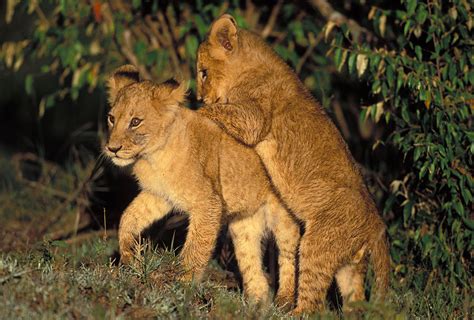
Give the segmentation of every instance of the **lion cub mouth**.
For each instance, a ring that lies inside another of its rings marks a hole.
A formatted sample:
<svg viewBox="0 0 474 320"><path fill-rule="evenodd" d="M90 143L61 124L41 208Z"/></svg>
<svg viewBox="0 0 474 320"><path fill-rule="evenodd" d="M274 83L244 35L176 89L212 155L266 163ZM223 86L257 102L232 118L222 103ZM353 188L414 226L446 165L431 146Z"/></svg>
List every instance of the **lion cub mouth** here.
<svg viewBox="0 0 474 320"><path fill-rule="evenodd" d="M113 153L107 150L105 150L105 153L107 156L115 165L123 167L123 166L127 166L134 163L136 161L136 157L132 156L127 158L119 156L115 153Z"/></svg>
<svg viewBox="0 0 474 320"><path fill-rule="evenodd" d="M136 160L135 158L121 158L117 156L112 156L111 159L114 164L121 167L126 166L133 164Z"/></svg>

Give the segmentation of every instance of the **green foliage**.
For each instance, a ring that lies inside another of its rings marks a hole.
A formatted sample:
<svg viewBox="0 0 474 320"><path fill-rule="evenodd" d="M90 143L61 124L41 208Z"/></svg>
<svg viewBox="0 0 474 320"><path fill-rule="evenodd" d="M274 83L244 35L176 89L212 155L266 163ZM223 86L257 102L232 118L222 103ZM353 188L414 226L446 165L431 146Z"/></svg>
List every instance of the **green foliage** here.
<svg viewBox="0 0 474 320"><path fill-rule="evenodd" d="M76 101L82 89L87 89L89 93L98 86L103 87L106 76L115 68L126 63L131 63L137 66L143 77L161 81L174 77L190 82L190 88L194 90L196 53L199 44L204 38L213 19L225 12L233 14L240 25L254 30L265 27L258 24L258 14L251 12L257 18L251 26L242 16L248 13L226 2L213 4L177 2L164 3L135 1L92 2L83 0L66 0L53 3L45 0L16 4L9 13L12 17L26 15L33 23L31 36L26 39L4 42L0 56L0 60L9 68L18 71L25 61L39 61L41 66L38 72L28 74L25 80L25 92L30 95L34 90L35 79L43 75L53 75L59 79L59 88L49 94L42 97L39 106L41 115L57 101L69 97ZM301 21L295 19L297 13L293 4L285 4L282 9L284 16L282 23L290 23L290 30L275 45L275 49L296 68L303 50L310 44L313 52L317 43L314 39L321 28L308 15ZM321 91L329 84L329 77L319 70L314 74L305 75L314 90L316 82L320 82ZM325 57L320 49L319 61ZM270 9L264 6L262 10Z"/></svg>
<svg viewBox="0 0 474 320"><path fill-rule="evenodd" d="M455 282L467 284L471 276L469 269L474 241L474 222L472 218L473 199L472 192L474 184L472 173L474 145L474 133L472 125L474 105L474 63L472 31L473 26L472 7L465 1L421 1L407 0L398 10L386 10L381 7L372 7L368 15L380 40L377 44L359 43L352 38L348 29L338 31L332 41L335 65L340 69L346 66L349 73L364 79L369 86L374 103L364 108L359 116L363 123L369 117L376 122L383 120L394 129L386 140L400 150L405 169L400 173L399 178L391 183L390 194L385 204L384 212L395 211L398 215L389 228L393 238L393 258L402 273L413 260L429 265L433 271L449 276Z"/></svg>

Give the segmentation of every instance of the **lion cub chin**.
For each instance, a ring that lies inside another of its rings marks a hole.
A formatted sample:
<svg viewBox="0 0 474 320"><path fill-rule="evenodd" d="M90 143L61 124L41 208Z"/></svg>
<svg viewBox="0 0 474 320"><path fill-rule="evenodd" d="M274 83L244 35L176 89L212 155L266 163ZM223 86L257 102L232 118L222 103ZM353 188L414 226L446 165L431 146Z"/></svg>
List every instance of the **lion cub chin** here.
<svg viewBox="0 0 474 320"><path fill-rule="evenodd" d="M263 254L261 244L262 239L270 230L274 235L280 252L279 259L280 280L277 298L279 303L290 305L294 302L296 252L300 234L299 226L282 206L273 192L263 167L256 153L251 149L240 144L226 134L212 121L180 105L185 97L185 89L173 80L158 85L149 81L139 81L138 73L133 66L124 66L116 70L108 82L109 101L112 107L108 116L109 139L104 151L117 166L131 165L142 190L125 211L121 219L119 229L119 244L122 263L129 263L133 258L135 238L150 224L162 218L173 208L187 212L190 219L187 238L180 255L185 272L184 280L201 279L215 246L219 230L224 222L228 221L237 259L242 276L245 293L254 300L263 303L268 302L270 291L262 265Z"/></svg>

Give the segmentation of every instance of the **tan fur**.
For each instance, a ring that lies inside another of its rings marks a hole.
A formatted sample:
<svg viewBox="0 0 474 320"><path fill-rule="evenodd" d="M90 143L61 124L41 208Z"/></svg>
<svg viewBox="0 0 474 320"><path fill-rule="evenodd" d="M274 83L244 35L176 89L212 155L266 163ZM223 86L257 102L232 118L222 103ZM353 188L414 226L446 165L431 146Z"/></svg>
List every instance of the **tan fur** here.
<svg viewBox="0 0 474 320"><path fill-rule="evenodd" d="M218 123L228 133L246 145L254 147L264 164L273 184L288 207L305 224L305 232L300 243L298 297L295 313L316 311L323 308L326 292L335 274L346 300L358 300L363 298L363 273L366 259L359 258L362 247L370 255L377 275L376 285L381 296L388 288L389 268L389 258L384 224L365 186L360 173L346 145L337 129L321 107L313 98L294 73L274 51L258 36L248 31L237 28L235 21L230 15L224 15L213 23L206 41L201 44L198 51L198 97L208 104L198 111ZM354 263L354 259L360 260L364 266Z"/></svg>
<svg viewBox="0 0 474 320"><path fill-rule="evenodd" d="M255 151L240 144L221 130L214 122L180 105L184 98L184 88L174 83L155 84L149 81L125 81L122 70L127 67L119 68L109 82L111 107L109 118L110 136L104 152L119 166L130 164L142 190L122 215L119 230L119 243L122 262L129 263L133 256L134 239L151 223L162 218L173 208L189 213L190 222L186 241L180 255L186 272L185 280L200 279L211 256L220 227L227 219L233 240L246 294L257 301L266 302L269 297L269 286L263 270L261 240L269 230L274 233L281 251L279 261L282 272L280 289L277 295L279 301L292 304L295 286L295 263L299 234L299 227L282 205L272 190L262 164ZM124 83L123 87L114 87L115 83Z"/></svg>

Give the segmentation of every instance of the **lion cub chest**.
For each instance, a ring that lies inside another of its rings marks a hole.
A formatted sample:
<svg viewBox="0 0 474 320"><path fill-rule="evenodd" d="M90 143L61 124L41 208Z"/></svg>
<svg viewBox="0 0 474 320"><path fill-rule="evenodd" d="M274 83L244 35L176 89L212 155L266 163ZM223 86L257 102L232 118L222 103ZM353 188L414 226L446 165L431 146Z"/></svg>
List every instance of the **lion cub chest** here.
<svg viewBox="0 0 474 320"><path fill-rule="evenodd" d="M182 150L173 150L173 152L158 152L148 159L144 159L138 160L134 166L133 171L142 189L158 195L169 200L179 207L186 207L186 195L191 187L187 182L189 182L189 177L184 169L186 165L187 154Z"/></svg>

